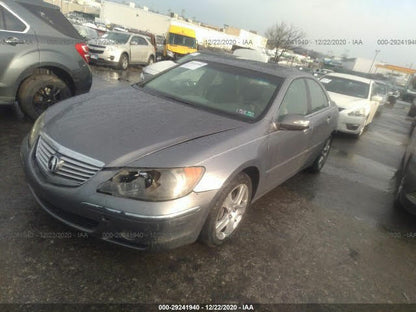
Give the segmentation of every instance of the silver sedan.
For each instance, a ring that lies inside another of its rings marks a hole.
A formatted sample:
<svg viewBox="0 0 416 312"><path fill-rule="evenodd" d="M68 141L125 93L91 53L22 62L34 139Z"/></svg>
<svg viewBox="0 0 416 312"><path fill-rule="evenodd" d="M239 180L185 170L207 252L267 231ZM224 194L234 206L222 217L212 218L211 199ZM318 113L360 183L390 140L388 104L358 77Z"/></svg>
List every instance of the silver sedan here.
<svg viewBox="0 0 416 312"><path fill-rule="evenodd" d="M48 109L36 122L21 147L22 158L29 187L40 206L57 219L73 227L111 242L139 249L158 249L173 248L200 240L211 246L220 245L232 236L243 220L250 205L262 196L303 169L319 172L327 159L331 144L331 137L337 126L338 110L320 83L309 75L274 65L223 57L200 55L163 73L144 83L100 94L89 94L62 102Z"/></svg>

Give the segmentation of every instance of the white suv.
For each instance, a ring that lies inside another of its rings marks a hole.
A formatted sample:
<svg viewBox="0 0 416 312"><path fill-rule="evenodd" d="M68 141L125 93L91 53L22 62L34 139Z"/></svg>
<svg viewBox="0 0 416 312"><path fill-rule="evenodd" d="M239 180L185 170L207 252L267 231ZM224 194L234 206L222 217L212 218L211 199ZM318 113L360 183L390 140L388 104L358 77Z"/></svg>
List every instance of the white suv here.
<svg viewBox="0 0 416 312"><path fill-rule="evenodd" d="M108 32L98 39L91 40L87 43L90 51L90 59L92 64L114 65L120 69L125 70L128 68L129 64L152 64L155 60L156 51L154 47L146 36L138 34L119 32Z"/></svg>

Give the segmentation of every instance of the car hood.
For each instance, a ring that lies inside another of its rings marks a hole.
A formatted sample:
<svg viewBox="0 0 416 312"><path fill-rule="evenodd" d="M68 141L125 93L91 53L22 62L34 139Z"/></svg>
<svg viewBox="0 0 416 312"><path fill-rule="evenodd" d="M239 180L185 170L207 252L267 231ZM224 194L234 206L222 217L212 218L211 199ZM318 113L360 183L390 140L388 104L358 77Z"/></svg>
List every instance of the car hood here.
<svg viewBox="0 0 416 312"><path fill-rule="evenodd" d="M335 102L338 107L345 109L352 109L367 105L368 104L367 99L364 99L345 95L337 93L332 92L328 92L328 95L329 93L331 99Z"/></svg>
<svg viewBox="0 0 416 312"><path fill-rule="evenodd" d="M157 96L146 93L133 87L128 87L121 89L113 90L81 102L71 101L65 105L65 101L48 110L45 119L45 126L43 131L58 143L69 149L104 162L108 166L123 166L142 157L176 145L245 126L247 123L215 114Z"/></svg>
<svg viewBox="0 0 416 312"><path fill-rule="evenodd" d="M119 43L113 40L101 38L97 39L93 39L88 41L88 44L97 45L105 46L109 46L124 45L124 44Z"/></svg>
<svg viewBox="0 0 416 312"><path fill-rule="evenodd" d="M150 75L155 75L163 71L173 67L177 65L176 63L170 60L166 60L164 61L160 61L147 66L143 68L143 72L146 73Z"/></svg>

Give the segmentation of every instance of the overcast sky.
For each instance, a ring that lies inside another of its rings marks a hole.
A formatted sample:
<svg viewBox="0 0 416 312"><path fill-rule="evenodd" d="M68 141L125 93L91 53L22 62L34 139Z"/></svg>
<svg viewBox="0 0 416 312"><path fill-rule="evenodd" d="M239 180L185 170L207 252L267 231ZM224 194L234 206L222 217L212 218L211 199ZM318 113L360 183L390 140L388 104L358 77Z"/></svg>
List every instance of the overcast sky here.
<svg viewBox="0 0 416 312"><path fill-rule="evenodd" d="M302 29L306 34L306 39L345 39L349 42L354 39L362 40L363 45L329 46L319 46L311 43L307 48L326 53L330 51L339 55L347 53L349 57L363 57L371 59L375 56L375 50L380 50L376 60L396 65L416 67L416 4L416 0L259 0L255 1L237 0L207 0L203 1L179 0L172 1L166 0L135 0L138 4L147 6L162 13L167 13L169 9L180 14L184 10L185 16L200 21L220 26L225 24L249 30L256 30L259 34L264 35L265 30L274 23L283 21ZM415 41L413 45L377 45L377 39L411 39Z"/></svg>

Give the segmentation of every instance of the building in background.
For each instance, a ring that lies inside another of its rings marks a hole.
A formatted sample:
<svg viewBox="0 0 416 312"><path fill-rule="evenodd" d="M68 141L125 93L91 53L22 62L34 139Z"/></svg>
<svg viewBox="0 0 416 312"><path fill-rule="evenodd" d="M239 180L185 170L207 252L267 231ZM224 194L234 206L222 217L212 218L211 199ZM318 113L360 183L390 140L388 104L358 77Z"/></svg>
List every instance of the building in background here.
<svg viewBox="0 0 416 312"><path fill-rule="evenodd" d="M268 40L264 37L252 32L228 26L223 28L209 25L182 18L178 14L172 13L171 16L161 14L151 11L145 7L141 8L136 6L132 1L129 5L106 1L101 2L100 21L107 24L114 24L121 25L127 28L132 28L151 32L156 35L160 35L165 36L168 31L170 25L175 25L190 28L195 31L198 44L202 46L231 50L233 45L256 49L264 49Z"/></svg>
<svg viewBox="0 0 416 312"><path fill-rule="evenodd" d="M373 60L369 59L361 58L344 58L341 62L343 68L352 71L363 73L370 73L370 68L373 74L376 68L374 63L373 65Z"/></svg>
<svg viewBox="0 0 416 312"><path fill-rule="evenodd" d="M101 3L93 0L80 0L76 1L60 0L43 0L46 2L57 6L60 7L62 14L66 14L70 12L80 12L90 14L97 16L99 16L100 13Z"/></svg>

